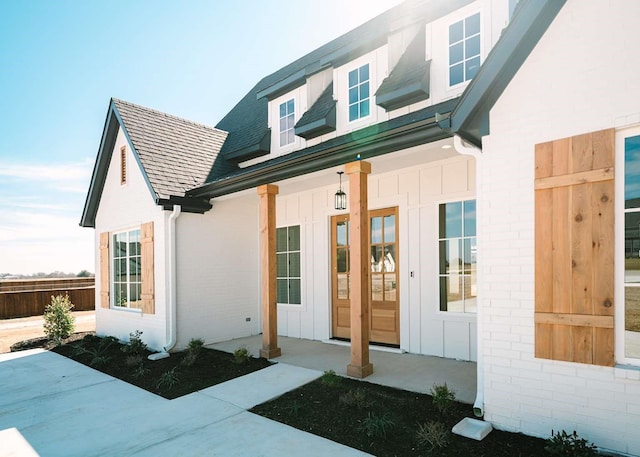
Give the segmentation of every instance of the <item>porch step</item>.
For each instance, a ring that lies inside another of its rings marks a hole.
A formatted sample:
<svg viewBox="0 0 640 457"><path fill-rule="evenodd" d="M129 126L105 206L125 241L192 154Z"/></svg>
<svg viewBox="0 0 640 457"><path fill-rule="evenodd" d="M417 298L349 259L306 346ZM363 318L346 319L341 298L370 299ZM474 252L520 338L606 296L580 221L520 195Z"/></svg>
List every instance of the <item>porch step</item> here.
<svg viewBox="0 0 640 457"><path fill-rule="evenodd" d="M468 417L465 418L453 427L452 432L458 435L480 441L488 435L492 430L492 426L490 423Z"/></svg>

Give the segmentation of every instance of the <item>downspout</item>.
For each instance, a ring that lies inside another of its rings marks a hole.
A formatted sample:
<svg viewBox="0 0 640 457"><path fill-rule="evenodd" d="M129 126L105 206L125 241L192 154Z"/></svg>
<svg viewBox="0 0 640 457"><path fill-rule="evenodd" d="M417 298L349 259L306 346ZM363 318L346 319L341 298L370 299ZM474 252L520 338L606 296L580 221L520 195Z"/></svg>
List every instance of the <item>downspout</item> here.
<svg viewBox="0 0 640 457"><path fill-rule="evenodd" d="M484 414L484 374L483 351L483 310L482 301L483 291L482 286L478 288L477 298L478 303L476 315L477 351L477 387L476 397L473 407L473 412L476 417L482 417ZM476 164L476 200L484 204L484 200L478 198L482 188L481 184L482 176L481 170L482 166L482 150L468 143L458 135L454 135L454 148L458 153L474 157ZM481 266L482 255L483 233L482 224L477 224L477 261ZM478 284L482 285L483 270L482 265L478 271ZM475 210L482 215L482 207L477 205Z"/></svg>
<svg viewBox="0 0 640 457"><path fill-rule="evenodd" d="M168 218L168 225L165 240L168 240L167 259L166 263L167 291L167 300L166 315L165 319L166 323L166 338L167 342L162 351L157 353L152 354L148 357L151 361L169 357L169 351L175 346L177 339L177 276L176 253L176 221L181 213L181 206L177 205L173 205L173 210Z"/></svg>

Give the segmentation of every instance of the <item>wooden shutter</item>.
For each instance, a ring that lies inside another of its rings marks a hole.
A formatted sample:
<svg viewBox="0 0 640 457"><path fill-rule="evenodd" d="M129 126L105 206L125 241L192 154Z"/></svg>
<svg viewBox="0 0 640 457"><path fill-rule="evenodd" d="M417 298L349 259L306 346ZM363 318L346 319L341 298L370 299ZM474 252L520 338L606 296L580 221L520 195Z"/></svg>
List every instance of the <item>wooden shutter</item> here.
<svg viewBox="0 0 640 457"><path fill-rule="evenodd" d="M148 223L142 224L141 229L141 302L142 300L141 308L144 313L155 314L155 303L154 290L155 286L154 277L154 225L152 221Z"/></svg>
<svg viewBox="0 0 640 457"><path fill-rule="evenodd" d="M109 247L109 240L110 236L108 232L104 232L100 234L100 306L103 308L110 308L110 281L109 268L110 264Z"/></svg>
<svg viewBox="0 0 640 457"><path fill-rule="evenodd" d="M614 130L610 129L536 145L535 155L535 357L601 365L614 366Z"/></svg>

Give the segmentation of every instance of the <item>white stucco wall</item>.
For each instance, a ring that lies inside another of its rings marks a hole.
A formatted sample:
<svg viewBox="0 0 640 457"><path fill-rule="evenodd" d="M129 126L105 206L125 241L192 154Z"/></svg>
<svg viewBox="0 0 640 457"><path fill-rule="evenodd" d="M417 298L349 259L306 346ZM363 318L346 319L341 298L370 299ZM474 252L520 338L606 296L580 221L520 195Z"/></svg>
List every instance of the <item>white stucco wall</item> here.
<svg viewBox="0 0 640 457"><path fill-rule="evenodd" d="M203 215L197 214L181 214L176 222L177 280L177 348L184 348L192 338L203 338L207 344L261 333L260 318L260 258L259 197L254 190L237 197L213 201L213 209Z"/></svg>
<svg viewBox="0 0 640 457"><path fill-rule="evenodd" d="M154 204L154 199L148 187L122 130L120 128L108 170L105 184L96 217L95 229L96 275L96 332L100 335L110 335L127 341L130 333L136 330L143 331L142 339L154 349L161 349L166 343L165 320L166 303L165 276L165 226L166 212ZM114 308L108 309L100 307L100 233L121 231L138 228L143 223L154 221L154 246L155 314L143 314L137 310L118 309ZM127 181L125 185L120 185L120 149L123 145L127 147Z"/></svg>
<svg viewBox="0 0 640 457"><path fill-rule="evenodd" d="M484 232L482 259L483 322L485 418L499 428L547 437L553 429L577 430L580 435L602 447L640 456L640 371L624 366L611 368L536 359L534 353L534 144L612 127L620 127L640 122L640 61L637 57L640 29L636 24L640 13L640 3L627 1L569 0L558 15L491 112L491 135L483 139L483 155L479 215ZM624 306L624 296L616 291L616 308ZM617 319L616 326L620 329L623 323Z"/></svg>
<svg viewBox="0 0 640 457"><path fill-rule="evenodd" d="M376 159L372 160L372 173L369 178L369 210L399 206L399 232L400 348L409 352L467 360L476 360L476 316L470 313L451 313L439 311L438 255L438 204L475 198L475 162L473 158L461 156L376 174ZM277 226L301 225L301 237L302 305L278 305L278 333L285 336L322 340L331 338L330 217L338 213L333 209L334 186L286 195L279 195L276 204ZM348 193L348 182L343 182Z"/></svg>

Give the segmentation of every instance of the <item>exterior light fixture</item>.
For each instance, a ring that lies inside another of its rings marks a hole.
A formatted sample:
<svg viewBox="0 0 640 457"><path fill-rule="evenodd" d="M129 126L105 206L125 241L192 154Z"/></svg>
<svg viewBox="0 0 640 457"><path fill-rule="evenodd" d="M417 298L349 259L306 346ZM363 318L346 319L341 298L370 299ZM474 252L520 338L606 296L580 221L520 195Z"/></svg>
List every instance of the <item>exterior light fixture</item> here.
<svg viewBox="0 0 640 457"><path fill-rule="evenodd" d="M346 210L347 206L347 197L346 193L342 189L341 183L341 179L343 172L341 171L336 173L340 176L340 183L339 188L334 197L334 206L336 210Z"/></svg>

